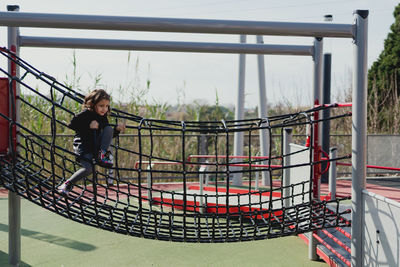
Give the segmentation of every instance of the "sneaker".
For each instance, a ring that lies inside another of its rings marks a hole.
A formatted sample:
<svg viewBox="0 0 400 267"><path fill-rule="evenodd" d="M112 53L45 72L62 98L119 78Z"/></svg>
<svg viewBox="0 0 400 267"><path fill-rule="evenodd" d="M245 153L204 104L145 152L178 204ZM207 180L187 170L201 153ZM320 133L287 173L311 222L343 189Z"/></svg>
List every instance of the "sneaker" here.
<svg viewBox="0 0 400 267"><path fill-rule="evenodd" d="M100 166L105 167L112 167L113 163L113 157L110 151L103 152L105 151L101 150L99 152L98 163Z"/></svg>
<svg viewBox="0 0 400 267"><path fill-rule="evenodd" d="M65 182L61 185L57 189L60 194L67 195L71 192L73 188L73 184L70 182L67 181Z"/></svg>

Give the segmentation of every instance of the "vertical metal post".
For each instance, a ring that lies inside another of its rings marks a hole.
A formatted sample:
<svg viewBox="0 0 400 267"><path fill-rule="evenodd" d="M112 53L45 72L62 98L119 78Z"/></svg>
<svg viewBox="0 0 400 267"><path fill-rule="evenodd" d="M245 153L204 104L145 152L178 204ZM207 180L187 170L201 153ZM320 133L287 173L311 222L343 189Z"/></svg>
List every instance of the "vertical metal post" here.
<svg viewBox="0 0 400 267"><path fill-rule="evenodd" d="M255 172L255 183L254 190L256 190L256 192L259 188L259 171ZM256 165L259 165L259 163L256 163Z"/></svg>
<svg viewBox="0 0 400 267"><path fill-rule="evenodd" d="M322 89L323 81L322 77L323 71L322 72L323 62L323 39L321 38L316 38L314 42L314 52L313 59L314 63L313 74L313 96L312 105L319 104L323 103L322 102ZM321 145L321 138L319 138L318 141L318 145ZM321 132L321 126L319 128ZM322 134L319 132L319 136Z"/></svg>
<svg viewBox="0 0 400 267"><path fill-rule="evenodd" d="M290 143L292 143L292 128L284 128L283 139L283 151L284 155L283 160L283 166L285 167L283 170L282 183L283 191L284 207L286 208L290 206L290 170L291 169L287 168L291 164L290 160L290 156L288 156L290 153Z"/></svg>
<svg viewBox="0 0 400 267"><path fill-rule="evenodd" d="M258 112L259 118L267 118L267 102L266 91L265 72L264 55L260 54L257 55L258 65L259 87L259 99ZM259 131L260 144L260 148L261 156L269 156L269 151L270 147L269 140L269 132L266 128ZM263 185L270 186L270 173L266 171L262 171L262 177ZM262 36L256 36L256 40L258 44L263 44L263 40ZM263 161L262 164L266 164L267 161Z"/></svg>
<svg viewBox="0 0 400 267"><path fill-rule="evenodd" d="M205 173L207 170L207 165L201 165L199 171L199 195L200 199L199 200L199 211L200 213L204 213L205 209L204 208L204 186L205 178L204 180L205 174Z"/></svg>
<svg viewBox="0 0 400 267"><path fill-rule="evenodd" d="M149 164L147 168L148 172L146 177L147 181L147 194L148 200L151 205L152 202L152 183L151 179L152 173L152 169L154 165L154 163Z"/></svg>
<svg viewBox="0 0 400 267"><path fill-rule="evenodd" d="M237 100L235 110L235 120L240 120L244 119L244 113L245 91L245 54L239 54L239 70L238 89ZM243 132L234 132L234 155L243 155L243 149L244 143L243 136ZM233 176L233 184L238 186L242 185L242 173L235 173ZM240 35L240 43L246 43L246 35ZM240 167L235 167L236 170Z"/></svg>
<svg viewBox="0 0 400 267"><path fill-rule="evenodd" d="M20 196L18 196L16 192L9 191L8 196L9 230L9 264L12 266L19 266L21 258L21 203ZM18 44L19 28L17 27L8 27L8 48L12 51L19 55L19 48ZM16 96L16 100L10 98L10 101L16 101L15 107L15 111L16 115L15 120L20 123L20 117L19 110L20 104L18 99L19 93L19 84L15 82L12 85ZM11 61L8 61L8 71L14 76L19 77L19 69L16 65L11 63ZM19 6L11 5L7 5L7 11L14 12L19 12ZM18 136L15 142L18 143ZM9 144L15 147L17 147L13 144ZM11 111L10 114L14 114Z"/></svg>
<svg viewBox="0 0 400 267"><path fill-rule="evenodd" d="M322 38L316 38L314 42L314 54L313 56L314 66L313 89L313 106L321 103L322 89L322 71L323 59L322 55L323 49L323 42ZM319 173L316 173L319 165L315 165L313 169L313 174L314 178L313 185L313 198L319 199L320 195L320 184ZM318 260L317 249L317 241L310 232L309 253L309 259L314 260ZM316 154L315 151L318 150L321 144L320 134L321 128L318 124L314 124L314 128L317 129L314 135L314 139L318 142L313 142L314 150L314 154ZM313 160L316 161L316 155L314 155Z"/></svg>
<svg viewBox="0 0 400 267"><path fill-rule="evenodd" d="M354 13L355 24L354 51L354 63L352 104L352 195L352 225L351 229L352 233L351 248L351 262L352 266L363 266L363 228L364 206L362 192L366 185L366 147L367 125L366 114L367 116L367 56L368 24L368 10L356 10Z"/></svg>
<svg viewBox="0 0 400 267"><path fill-rule="evenodd" d="M330 104L331 100L331 53L324 53L323 74L323 85L322 98L323 104ZM329 151L330 143L330 120L324 120L321 125L322 127L321 146L323 151ZM322 111L322 119L327 119L330 115L330 109L326 109ZM328 178L328 173L321 174L321 183L327 183L329 179ZM322 163L322 169L326 169L327 163Z"/></svg>
<svg viewBox="0 0 400 267"><path fill-rule="evenodd" d="M329 194L331 198L331 200L335 200L336 198L336 185L337 171L336 160L332 161L330 161L329 176ZM330 159L335 159L337 156L337 149L336 147L332 147L330 150Z"/></svg>

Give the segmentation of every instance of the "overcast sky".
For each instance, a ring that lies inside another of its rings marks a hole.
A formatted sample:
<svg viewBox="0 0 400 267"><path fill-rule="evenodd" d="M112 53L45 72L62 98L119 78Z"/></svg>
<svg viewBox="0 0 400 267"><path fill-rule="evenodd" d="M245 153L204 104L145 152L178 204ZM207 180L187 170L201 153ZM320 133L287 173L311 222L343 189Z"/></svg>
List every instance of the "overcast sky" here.
<svg viewBox="0 0 400 267"><path fill-rule="evenodd" d="M146 88L146 81L150 80L150 90L146 96L149 101L172 104L196 101L215 103L217 94L220 102L225 105L235 104L238 84L238 68L239 56L231 54L180 53L170 52L150 52L91 50L76 50L77 72L80 78L79 89L85 92L94 86L94 77L102 76L98 87L105 87L116 99L127 100L141 88ZM353 23L353 11L357 9L369 9L369 39L368 62L369 66L376 60L383 48L383 42L387 35L394 20L392 13L399 1L389 0L307 0L303 1L293 0L274 1L270 0L206 0L202 1L184 0L154 0L144 1L132 0L114 1L92 0L78 1L23 0L3 2L1 9L6 11L6 4L19 4L21 12L84 14L159 17L271 21L314 22L322 22L325 14L333 15L333 23ZM296 56L265 56L267 93L267 101L272 104L282 101L289 101L294 105L311 103L312 85L312 57ZM167 40L209 42L239 42L239 35L220 35L143 32L122 32L21 28L21 35L108 38L147 40ZM73 49L21 48L21 56L30 63L62 81L71 77L73 72L72 61ZM350 84L353 61L353 53L352 40L324 38L324 50L332 53L332 92L334 98L342 94ZM258 86L257 63L255 55L246 55L246 108L255 107L258 103ZM281 44L312 45L313 38L274 37L264 37L264 43ZM6 45L6 30L1 26L0 33L1 47ZM247 36L247 42L255 43L255 36ZM37 81L32 80L34 87ZM0 64L5 65L4 59Z"/></svg>

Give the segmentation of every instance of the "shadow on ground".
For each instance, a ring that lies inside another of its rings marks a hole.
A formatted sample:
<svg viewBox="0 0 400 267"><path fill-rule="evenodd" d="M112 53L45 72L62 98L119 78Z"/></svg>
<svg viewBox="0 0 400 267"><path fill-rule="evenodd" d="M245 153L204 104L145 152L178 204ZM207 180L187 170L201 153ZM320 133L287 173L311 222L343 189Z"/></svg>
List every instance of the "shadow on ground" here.
<svg viewBox="0 0 400 267"><path fill-rule="evenodd" d="M66 238L53 235L34 231L21 228L21 235L27 237L54 244L66 247L80 251L92 251L96 249L96 246L94 246L90 244ZM8 232L8 225L7 225L0 223L0 231L7 232ZM0 266L4 266L2 265L0 264Z"/></svg>
<svg viewBox="0 0 400 267"><path fill-rule="evenodd" d="M0 266L9 266L8 261L8 254L0 250ZM19 265L21 267L29 267L32 266L26 263L21 261Z"/></svg>

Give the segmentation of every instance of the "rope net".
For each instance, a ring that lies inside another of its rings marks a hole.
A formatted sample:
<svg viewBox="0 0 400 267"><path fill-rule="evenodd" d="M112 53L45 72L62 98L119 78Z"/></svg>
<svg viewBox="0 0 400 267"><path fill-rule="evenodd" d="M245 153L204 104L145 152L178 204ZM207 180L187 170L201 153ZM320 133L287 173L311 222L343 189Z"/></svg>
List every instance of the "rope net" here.
<svg viewBox="0 0 400 267"><path fill-rule="evenodd" d="M350 226L350 221L341 216L351 211L342 208L342 198L330 201L323 201L316 197L313 185L315 166L320 166L322 161L313 161L316 146L298 146L297 150L285 153L282 141L283 129L289 127L305 130L308 126L313 130L318 120L313 120L313 114L324 107L315 108L302 112L257 119L234 121L174 121L143 118L114 108L110 118L114 125L123 119L127 124L127 135L117 137L113 143L114 166L108 170L94 164L94 173L77 184L69 195L60 195L56 189L79 168L72 147L72 136L60 133L73 132L66 127L75 112L79 111L85 96L62 84L52 77L38 70L8 50L3 48L0 53L19 67L22 74L18 77L1 68L2 73L9 78L9 93L14 97L13 86L18 83L21 89L19 109L29 111L21 114L21 121L31 120L29 124L16 122L16 106L13 102L10 115L0 113L0 120L8 122L10 143L14 142L11 134L18 128L16 145L10 146L8 154L0 157L0 184L37 205L77 222L114 232L152 239L191 242L230 242L256 240L292 235L325 228ZM232 157L234 134L243 134L245 143L245 156ZM270 145L268 155L259 156L259 146L258 136L260 132L268 135ZM26 82L28 76L36 77L40 90L35 89ZM291 178L290 184L282 184L282 177L289 174ZM200 146L205 147L206 155L196 155ZM241 186L234 186L235 179L242 180ZM333 119L349 116L345 114L326 118ZM298 172L301 180L292 179ZM278 143L272 135L281 137ZM25 113L29 113L29 118L23 117ZM266 186L260 185L261 179Z"/></svg>

